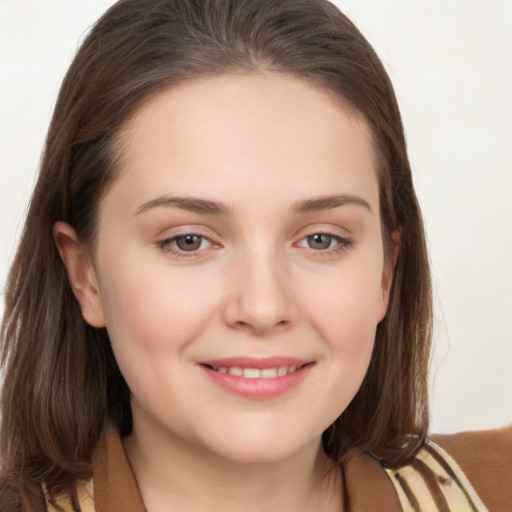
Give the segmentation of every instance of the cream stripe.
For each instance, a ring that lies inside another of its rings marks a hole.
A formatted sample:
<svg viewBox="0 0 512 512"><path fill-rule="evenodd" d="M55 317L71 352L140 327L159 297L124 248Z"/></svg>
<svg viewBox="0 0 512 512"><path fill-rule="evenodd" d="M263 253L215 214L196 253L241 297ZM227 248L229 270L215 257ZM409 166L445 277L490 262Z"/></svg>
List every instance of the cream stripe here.
<svg viewBox="0 0 512 512"><path fill-rule="evenodd" d="M450 455L439 446L428 439L427 443L450 467L476 508L476 512L488 512L487 508L481 500L468 479L460 467ZM455 499L456 495L460 501L461 505L468 507L467 510L473 510L463 492L459 487L439 464L432 455L425 450L421 451L427 453L429 462L428 464L435 473L440 475L448 479L448 485L439 485L451 506L451 495ZM457 501L452 502L457 504ZM454 510L458 510L456 507Z"/></svg>
<svg viewBox="0 0 512 512"><path fill-rule="evenodd" d="M438 483L438 487L444 496L451 510L458 511L458 510L471 512L475 512L468 502L463 492L456 483L445 470L433 457L430 453L423 449L418 455L417 458L425 463L434 474ZM447 462L450 466L452 465L448 462Z"/></svg>
<svg viewBox="0 0 512 512"><path fill-rule="evenodd" d="M434 500L422 476L410 465L405 465L396 470L385 469L392 481L399 496L404 512L434 512L438 510ZM409 499L400 482L401 479L407 485L419 506L419 508L414 507L414 502Z"/></svg>
<svg viewBox="0 0 512 512"><path fill-rule="evenodd" d="M439 483L439 488L445 497L451 511L458 512L489 512L456 462L443 450L428 439L427 444L445 461L466 491L467 496L464 492L447 472L426 449L421 449L416 458L426 464L433 473ZM421 475L409 463L395 470L385 469L394 485L399 497L404 512L437 512L438 509ZM419 508L414 508L400 484L400 480L404 481L419 504ZM471 497L476 509L471 506L466 496Z"/></svg>

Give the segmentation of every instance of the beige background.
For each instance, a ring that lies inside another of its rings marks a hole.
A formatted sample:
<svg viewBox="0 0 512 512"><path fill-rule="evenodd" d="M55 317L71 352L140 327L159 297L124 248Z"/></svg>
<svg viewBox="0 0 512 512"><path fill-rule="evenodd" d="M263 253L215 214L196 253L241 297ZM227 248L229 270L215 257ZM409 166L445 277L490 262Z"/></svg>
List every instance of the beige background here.
<svg viewBox="0 0 512 512"><path fill-rule="evenodd" d="M335 2L358 26L375 47L391 75L403 113L417 188L425 215L435 281L436 307L436 350L432 368L433 430L447 432L504 425L512 422L512 268L512 0L394 0L340 0ZM0 286L2 290L32 186L49 119L61 80L77 46L92 22L113 2L108 0L0 0L0 219Z"/></svg>

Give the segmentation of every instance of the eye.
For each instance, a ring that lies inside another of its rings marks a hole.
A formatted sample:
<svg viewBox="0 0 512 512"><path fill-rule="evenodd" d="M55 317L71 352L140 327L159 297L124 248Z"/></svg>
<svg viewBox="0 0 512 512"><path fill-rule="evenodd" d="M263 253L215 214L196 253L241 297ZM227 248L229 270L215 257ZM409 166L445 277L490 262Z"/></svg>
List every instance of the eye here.
<svg viewBox="0 0 512 512"><path fill-rule="evenodd" d="M332 234L318 232L320 233L314 233L303 238L297 245L300 247L305 247L317 251L330 251L343 250L350 246L352 242L348 239Z"/></svg>
<svg viewBox="0 0 512 512"><path fill-rule="evenodd" d="M309 247L316 250L325 250L331 248L334 238L330 235L325 234L321 233L317 233L309 236L305 239L308 246Z"/></svg>
<svg viewBox="0 0 512 512"><path fill-rule="evenodd" d="M193 253L197 251L209 248L212 244L208 238L204 236L192 233L186 234L167 239L159 243L162 248L170 252L178 253Z"/></svg>
<svg viewBox="0 0 512 512"><path fill-rule="evenodd" d="M206 238L199 235L192 234L188 234L184 236L175 237L174 241L177 247L181 250L188 252L195 251L205 247L202 247L207 244Z"/></svg>

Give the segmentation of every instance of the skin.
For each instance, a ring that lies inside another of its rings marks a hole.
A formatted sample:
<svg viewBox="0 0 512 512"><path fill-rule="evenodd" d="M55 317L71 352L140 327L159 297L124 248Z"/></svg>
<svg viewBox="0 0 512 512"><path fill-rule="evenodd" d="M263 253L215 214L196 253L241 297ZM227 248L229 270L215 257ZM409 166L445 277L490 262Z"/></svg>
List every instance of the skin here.
<svg viewBox="0 0 512 512"><path fill-rule="evenodd" d="M146 506L152 512L167 510L339 510L342 502L339 472L325 473L331 466L321 447L321 433L343 412L358 390L370 362L377 325L386 313L393 267L384 256L379 213L378 185L370 132L361 118L326 92L296 78L274 73L199 79L160 94L144 105L124 129L124 162L121 174L101 202L97 237L93 252L82 246L70 226L57 222L54 235L85 320L95 327L107 327L117 361L131 391L134 431L124 442ZM197 362L233 356L285 356L302 358L311 362L307 376L298 386L280 395L262 400L233 394L215 384ZM193 212L168 198L191 197L222 204L218 213ZM198 248L188 252L181 249L186 234L200 235ZM334 195L336 200L313 202Z"/></svg>

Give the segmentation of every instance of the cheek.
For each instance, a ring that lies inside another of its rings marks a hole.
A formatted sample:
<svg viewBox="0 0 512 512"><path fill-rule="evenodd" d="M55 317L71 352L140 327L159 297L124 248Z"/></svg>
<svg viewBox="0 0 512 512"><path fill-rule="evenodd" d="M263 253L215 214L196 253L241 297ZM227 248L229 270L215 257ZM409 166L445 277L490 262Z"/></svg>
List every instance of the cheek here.
<svg viewBox="0 0 512 512"><path fill-rule="evenodd" d="M330 386L325 394L328 405L324 408L333 414L328 419L333 421L349 404L357 392L365 376L372 356L379 313L382 301L382 294L380 286L381 273L379 264L371 265L351 266L350 271L340 272L323 281L323 286L309 289L317 290L309 295L309 306L303 310L308 311L310 323L324 343L327 374L326 382Z"/></svg>
<svg viewBox="0 0 512 512"><path fill-rule="evenodd" d="M136 258L133 265L126 261L104 266L104 278L101 283L107 330L115 357L128 386L138 401L154 411L160 410L169 401L179 401L179 397L173 394L181 389L178 379L180 367L189 364L189 349L201 333L215 311L215 299L211 293L201 293L202 284L199 278L191 279L184 275L177 275L164 267L143 264L141 258Z"/></svg>
<svg viewBox="0 0 512 512"><path fill-rule="evenodd" d="M201 283L192 277L174 272L167 268L156 266L150 262L144 264L143 258L131 258L115 265L105 265L101 285L101 290L107 327L114 350L118 345L126 348L159 350L174 346L178 348L184 346L197 335L206 320L214 309L213 298L206 293L201 293Z"/></svg>
<svg viewBox="0 0 512 512"><path fill-rule="evenodd" d="M328 424L332 423L348 406L358 391L367 372L373 352L377 322L376 315L378 291L375 286L363 286L360 280L347 279L342 281L338 285L334 284L323 296L318 298L316 306L316 321L314 325L326 344L327 374L326 380L328 387L325 394L326 398L325 410L329 411Z"/></svg>
<svg viewBox="0 0 512 512"><path fill-rule="evenodd" d="M356 352L362 349L363 345L373 344L376 328L379 321L383 302L382 291L380 286L381 274L378 268L365 267L363 270L351 269L325 280L323 286L307 287L317 291L309 294L309 305L304 309L310 312L312 323L333 348L337 347Z"/></svg>

